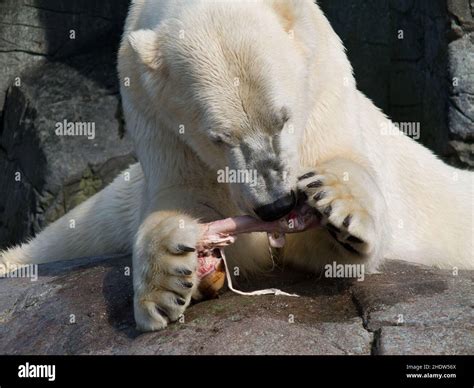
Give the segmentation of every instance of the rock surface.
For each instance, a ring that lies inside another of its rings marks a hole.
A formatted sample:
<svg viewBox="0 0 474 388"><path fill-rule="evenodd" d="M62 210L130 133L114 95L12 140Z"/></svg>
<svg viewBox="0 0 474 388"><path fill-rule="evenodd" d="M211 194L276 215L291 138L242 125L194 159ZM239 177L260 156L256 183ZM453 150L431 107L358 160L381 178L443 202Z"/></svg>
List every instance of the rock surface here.
<svg viewBox="0 0 474 388"><path fill-rule="evenodd" d="M48 0L5 0L0 2L0 240L0 248L17 243L35 232L102 188L133 160L131 153L132 145L121 137L123 133L119 107L116 70L116 51L130 0L76 0L72 1ZM64 120L95 123L97 137L92 141L79 137L54 137L54 125Z"/></svg>
<svg viewBox="0 0 474 388"><path fill-rule="evenodd" d="M451 20L451 30L453 38L454 39L462 37L465 33L470 31L474 31L474 3L470 0L447 0L447 5Z"/></svg>
<svg viewBox="0 0 474 388"><path fill-rule="evenodd" d="M3 106L5 94L8 87L15 78L20 76L23 70L47 59L59 59L100 47L115 46L119 38L128 6L130 0L76 0L72 1L50 0L26 0L19 2L15 0L0 1L0 58L0 113Z"/></svg>
<svg viewBox="0 0 474 388"><path fill-rule="evenodd" d="M76 57L72 60L81 71L76 69L67 62L47 62L39 67L32 73L23 75L20 86L13 86L8 90L0 138L0 246L16 242L37 231L104 187L123 169L134 161L131 142L123 134L123 127L120 117L120 104L115 75L115 70L109 59L114 54L109 51ZM65 121L69 124L84 123L85 135L68 136L56 131Z"/></svg>
<svg viewBox="0 0 474 388"><path fill-rule="evenodd" d="M366 275L364 282L339 279L321 279L301 274L275 274L253 282L241 282L240 287L246 289L275 286L300 294L301 298L266 296L252 297L240 296L226 291L220 298L195 304L187 310L182 320L159 332L143 334L135 331L132 310L132 292L129 256L111 258L85 259L39 266L39 278L34 282L26 278L0 278L0 354L367 354L474 354L473 288L474 273L461 272L456 276L449 272L414 266L401 262L389 262L381 274Z"/></svg>
<svg viewBox="0 0 474 388"><path fill-rule="evenodd" d="M474 165L474 3L470 0L448 0L448 8L450 19L450 30L449 37L451 41L448 46L449 58L449 67L451 86L449 101L450 144L462 164L473 169Z"/></svg>
<svg viewBox="0 0 474 388"><path fill-rule="evenodd" d="M375 354L474 354L474 275L472 271L453 272L436 270L428 267L418 267L400 263L390 263L382 274L368 276L364 282L356 284L353 288L353 294L362 314L367 329L376 334L373 349Z"/></svg>
<svg viewBox="0 0 474 388"><path fill-rule="evenodd" d="M474 31L454 41L449 45L450 59L450 70L453 82L449 103L449 115L451 124L450 128L452 141L451 144L457 151L462 161L474 169L474 153L472 148L474 145Z"/></svg>

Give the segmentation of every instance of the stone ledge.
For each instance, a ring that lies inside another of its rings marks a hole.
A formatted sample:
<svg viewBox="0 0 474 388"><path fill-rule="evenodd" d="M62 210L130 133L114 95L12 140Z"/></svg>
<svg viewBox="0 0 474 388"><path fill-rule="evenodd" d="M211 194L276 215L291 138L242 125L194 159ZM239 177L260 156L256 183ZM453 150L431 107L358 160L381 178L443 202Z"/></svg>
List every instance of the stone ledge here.
<svg viewBox="0 0 474 388"><path fill-rule="evenodd" d="M126 270L131 264L128 255L111 258L90 258L39 266L39 279L35 283L27 279L0 279L0 354L7 354L470 354L474 353L472 317L472 272L462 272L455 278L450 272L414 266L401 262L389 262L381 274L367 275L364 282L322 279L304 274L288 273L259 280L259 287L270 285L301 294L301 298L277 297L273 296L245 297L226 292L218 299L195 304L188 309L182 322L174 323L161 332L142 334L135 330L132 309L132 284ZM255 282L241 282L240 287L247 289L255 287ZM404 316L400 323L399 314Z"/></svg>

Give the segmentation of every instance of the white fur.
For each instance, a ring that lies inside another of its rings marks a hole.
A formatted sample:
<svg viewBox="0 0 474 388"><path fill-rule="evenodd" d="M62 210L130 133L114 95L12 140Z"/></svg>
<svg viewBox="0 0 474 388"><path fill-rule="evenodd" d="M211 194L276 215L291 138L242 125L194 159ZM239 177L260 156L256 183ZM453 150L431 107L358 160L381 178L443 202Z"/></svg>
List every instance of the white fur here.
<svg viewBox="0 0 474 388"><path fill-rule="evenodd" d="M350 64L339 39L318 7L309 0L216 1L194 0L136 0L131 6L119 55L121 89L127 128L134 141L140 164L130 167L131 181L118 177L114 183L48 227L31 242L2 253L2 263L38 263L81 256L133 250L135 313L138 327L144 330L160 329L179 317L196 291L196 253L178 251L179 243L192 247L201 234L197 222L252 212L255 206L269 201L296 187L299 172L316 171L329 195L323 204L310 203L317 207L332 203L334 208L328 221L339 227L348 213L354 217L348 232L364 240L361 257L346 254L323 229L290 236L280 260L311 270L319 270L326 262L365 262L373 271L384 257L447 268L474 268L473 247L473 174L444 165L429 151L407 137L381 135L381 126L389 121L356 87ZM244 272L252 273L272 264L265 235L241 236L227 251L227 258ZM262 174L272 160L281 162L285 177L262 179L256 189L216 183L216 170L225 166L260 168ZM186 289L179 286L186 280L193 281L193 287ZM290 112L289 120L283 119L282 106ZM69 229L69 219L76 219L76 229ZM312 195L317 191L309 190L300 182L301 189ZM184 305L176 304L176 296L182 297ZM216 138L228 145L215 145ZM193 273L187 276L182 269L188 269Z"/></svg>

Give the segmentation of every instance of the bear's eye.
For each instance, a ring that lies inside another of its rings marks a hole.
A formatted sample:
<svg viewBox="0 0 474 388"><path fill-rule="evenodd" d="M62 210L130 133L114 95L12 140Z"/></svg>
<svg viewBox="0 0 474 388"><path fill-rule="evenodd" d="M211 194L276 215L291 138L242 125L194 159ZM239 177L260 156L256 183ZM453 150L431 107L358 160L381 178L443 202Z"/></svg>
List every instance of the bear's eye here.
<svg viewBox="0 0 474 388"><path fill-rule="evenodd" d="M226 134L212 134L210 137L212 142L217 145L221 146L222 145L226 145L230 144L231 140L231 139L230 135Z"/></svg>
<svg viewBox="0 0 474 388"><path fill-rule="evenodd" d="M219 145L223 145L224 143L223 139L221 137L215 136L217 137L211 137L211 140L214 144Z"/></svg>

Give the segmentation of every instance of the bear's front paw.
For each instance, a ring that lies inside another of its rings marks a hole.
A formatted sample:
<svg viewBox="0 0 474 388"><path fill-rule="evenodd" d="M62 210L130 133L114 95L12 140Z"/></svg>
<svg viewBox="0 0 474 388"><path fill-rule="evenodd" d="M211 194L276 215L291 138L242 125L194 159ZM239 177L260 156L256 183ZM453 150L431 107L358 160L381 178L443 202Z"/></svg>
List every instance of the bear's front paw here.
<svg viewBox="0 0 474 388"><path fill-rule="evenodd" d="M364 203L364 199L355 197L351 192L349 185L336 175L322 169L317 171L307 171L302 173L298 179L298 189L306 198L308 204L317 210L317 214L321 220L321 224L338 244L336 244L350 254L361 256L366 256L371 254L374 248L375 239L376 233L373 219Z"/></svg>
<svg viewBox="0 0 474 388"><path fill-rule="evenodd" d="M201 229L196 221L173 217L163 221L150 231L151 237L145 245L140 259L144 262L137 265L140 272L138 274L134 273L135 293L134 302L136 323L139 330L146 331L158 330L166 327L169 322L177 321L190 303L193 294L196 290L198 281L196 272L198 263L197 258L196 246L201 236Z"/></svg>

